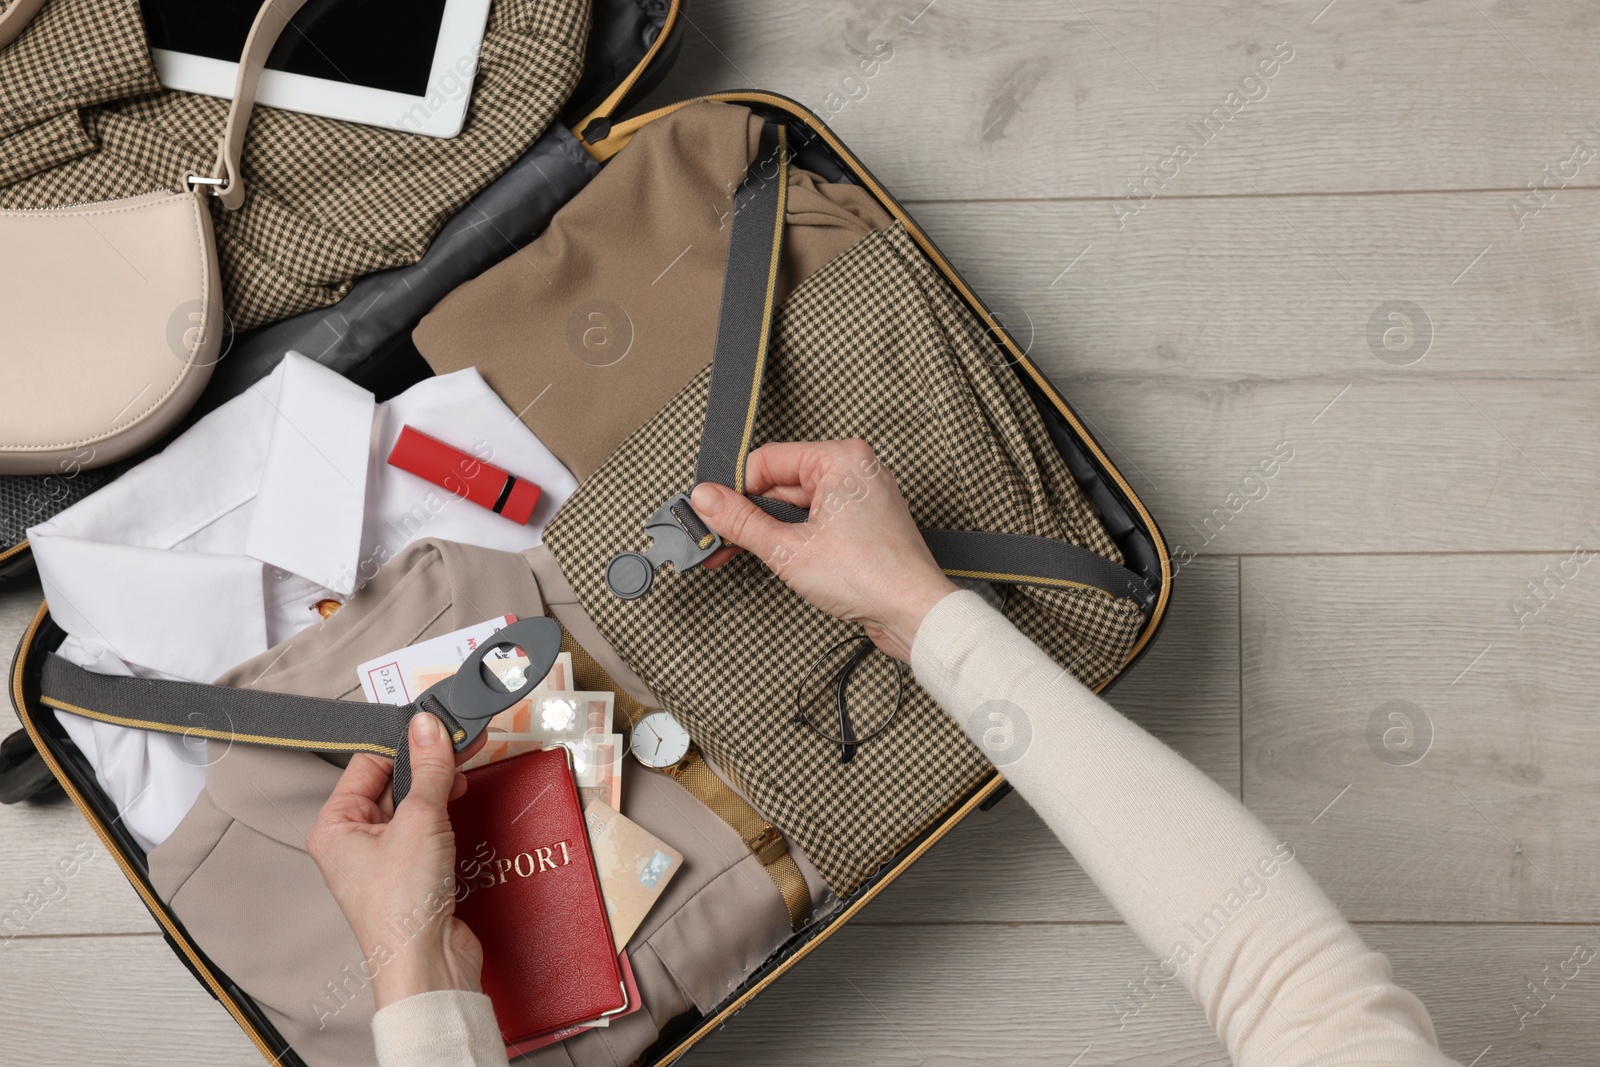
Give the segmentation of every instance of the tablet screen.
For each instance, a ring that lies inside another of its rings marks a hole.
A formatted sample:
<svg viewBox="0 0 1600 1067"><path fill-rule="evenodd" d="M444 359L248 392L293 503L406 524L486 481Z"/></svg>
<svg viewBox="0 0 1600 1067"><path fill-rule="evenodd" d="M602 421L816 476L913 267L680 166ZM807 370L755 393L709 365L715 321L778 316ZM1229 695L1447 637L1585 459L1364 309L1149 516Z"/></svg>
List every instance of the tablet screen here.
<svg viewBox="0 0 1600 1067"><path fill-rule="evenodd" d="M326 80L342 82L416 96L426 95L446 0L310 0L295 16L290 27L283 32L268 61L269 68ZM236 63L260 5L256 0L140 0L151 47Z"/></svg>

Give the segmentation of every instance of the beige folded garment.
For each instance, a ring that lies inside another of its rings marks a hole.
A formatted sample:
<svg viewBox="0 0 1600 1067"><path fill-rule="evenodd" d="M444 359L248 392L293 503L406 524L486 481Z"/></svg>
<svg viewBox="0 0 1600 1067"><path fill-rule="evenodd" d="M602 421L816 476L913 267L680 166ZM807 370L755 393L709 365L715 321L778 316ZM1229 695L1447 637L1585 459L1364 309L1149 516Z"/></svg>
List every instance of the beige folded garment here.
<svg viewBox="0 0 1600 1067"><path fill-rule="evenodd" d="M725 267L733 193L755 156L762 122L744 107L706 100L646 125L582 192L561 210L541 238L448 296L413 331L417 348L437 374L475 365L502 398L580 480L595 470L627 436L662 409L711 358ZM892 220L863 187L825 182L808 172L792 167L777 301L828 262Z"/></svg>
<svg viewBox="0 0 1600 1067"><path fill-rule="evenodd" d="M310 1067L375 1065L371 1025L374 1006L357 942L304 846L304 838L341 772L330 759L308 752L211 742L206 789L172 835L149 855L151 880L202 950L260 1005L269 1020ZM627 949L646 1008L534 1054L532 1063L628 1064L658 1038L661 1026L680 1013L715 1006L791 934L784 901L754 854L728 825L671 779L624 761L624 813L684 854L684 863L631 938ZM236 667L217 681L223 684L316 696L361 699L355 668L368 658L505 613L539 616L548 608L626 692L654 706L648 692L584 624L574 595L542 548L519 555L426 538L408 547L325 622ZM815 869L797 856L816 900L825 892Z"/></svg>

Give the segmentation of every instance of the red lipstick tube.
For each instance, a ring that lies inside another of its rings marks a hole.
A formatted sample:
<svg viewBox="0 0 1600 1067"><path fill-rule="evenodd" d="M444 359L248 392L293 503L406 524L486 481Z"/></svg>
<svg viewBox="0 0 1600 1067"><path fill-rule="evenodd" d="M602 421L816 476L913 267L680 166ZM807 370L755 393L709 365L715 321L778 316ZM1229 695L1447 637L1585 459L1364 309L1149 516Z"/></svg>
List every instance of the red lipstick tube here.
<svg viewBox="0 0 1600 1067"><path fill-rule="evenodd" d="M500 468L407 426L403 426L397 441L387 458L389 464L425 479L451 493L521 524L528 522L541 496L541 488L534 482L520 478Z"/></svg>

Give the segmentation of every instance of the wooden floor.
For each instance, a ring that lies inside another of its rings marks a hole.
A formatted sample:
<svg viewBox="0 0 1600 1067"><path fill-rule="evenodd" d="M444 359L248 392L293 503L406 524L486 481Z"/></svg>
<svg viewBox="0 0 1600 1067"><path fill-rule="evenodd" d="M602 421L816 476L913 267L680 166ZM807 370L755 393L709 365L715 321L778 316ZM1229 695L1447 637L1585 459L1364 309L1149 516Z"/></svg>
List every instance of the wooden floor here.
<svg viewBox="0 0 1600 1067"><path fill-rule="evenodd" d="M695 0L681 62L655 101L751 85L786 93L821 113L929 231L1080 409L1185 556L1170 619L1159 643L1111 699L1231 789L1278 833L1431 1011L1445 1052L1476 1067L1600 1063L1600 981L1590 972L1531 991L1582 946L1600 945L1600 561L1600 152L1600 7L1580 1L1434 0L1426 3L1090 0L894 0L878 3ZM860 917L688 1058L688 1064L1225 1064L1199 1009L1174 988L1123 1026L1113 1006L1148 960L1096 890L1016 798L964 825ZM95 846L91 860L0 954L0 1060L36 1064L246 1064L252 1048L174 959L108 857ZM25 900L90 833L70 809L0 809L0 902ZM0 646L10 647L39 594L27 581L0 590ZM1287 457L1269 480L1251 476L1271 457ZM1391 712L1407 715L1413 733L1388 732ZM863 77L861 57L888 57Z"/></svg>

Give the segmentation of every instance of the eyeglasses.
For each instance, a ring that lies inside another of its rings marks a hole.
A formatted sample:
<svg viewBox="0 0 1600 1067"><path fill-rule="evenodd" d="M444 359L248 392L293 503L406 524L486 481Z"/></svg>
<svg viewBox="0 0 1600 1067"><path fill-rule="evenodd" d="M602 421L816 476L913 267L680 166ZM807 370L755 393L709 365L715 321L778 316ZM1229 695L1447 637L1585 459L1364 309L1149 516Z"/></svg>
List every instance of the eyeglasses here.
<svg viewBox="0 0 1600 1067"><path fill-rule="evenodd" d="M829 647L813 664L797 686L795 724L802 724L840 749L840 763L850 763L860 745L883 734L894 722L904 698L904 665L880 651L865 634L848 638Z"/></svg>

